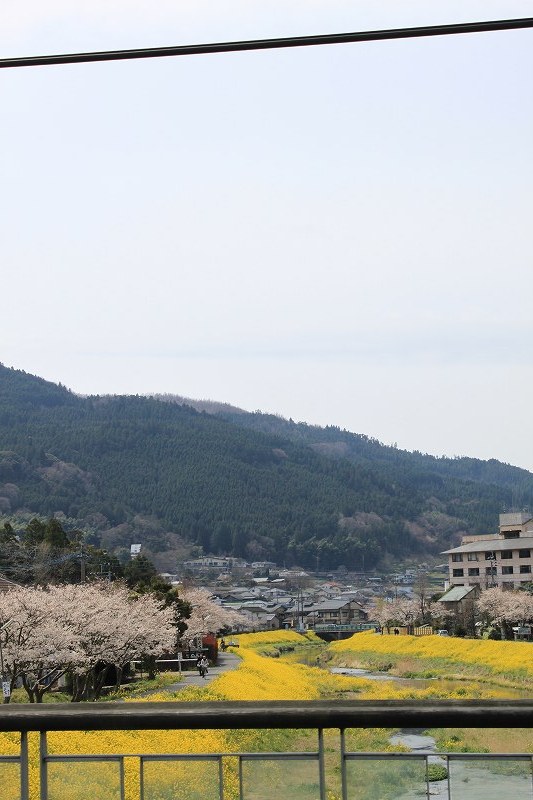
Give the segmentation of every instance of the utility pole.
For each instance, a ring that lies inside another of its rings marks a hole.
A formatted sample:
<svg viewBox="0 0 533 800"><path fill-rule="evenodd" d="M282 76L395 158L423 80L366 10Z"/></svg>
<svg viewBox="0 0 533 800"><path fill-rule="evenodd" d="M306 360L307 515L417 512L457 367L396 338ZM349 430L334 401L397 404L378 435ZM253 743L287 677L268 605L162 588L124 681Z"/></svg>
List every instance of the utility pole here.
<svg viewBox="0 0 533 800"><path fill-rule="evenodd" d="M8 704L10 700L11 689L10 682L5 674L3 656L1 637L2 632L6 629L9 624L10 624L11 620L8 620L5 624L0 627L0 670L2 687L3 697L3 704Z"/></svg>
<svg viewBox="0 0 533 800"><path fill-rule="evenodd" d="M111 562L106 562L101 564L100 565L100 576L102 580L104 576L105 574L109 583L112 581Z"/></svg>
<svg viewBox="0 0 533 800"><path fill-rule="evenodd" d="M83 549L83 543L80 543L80 582L85 584L86 578L86 568L85 555Z"/></svg>

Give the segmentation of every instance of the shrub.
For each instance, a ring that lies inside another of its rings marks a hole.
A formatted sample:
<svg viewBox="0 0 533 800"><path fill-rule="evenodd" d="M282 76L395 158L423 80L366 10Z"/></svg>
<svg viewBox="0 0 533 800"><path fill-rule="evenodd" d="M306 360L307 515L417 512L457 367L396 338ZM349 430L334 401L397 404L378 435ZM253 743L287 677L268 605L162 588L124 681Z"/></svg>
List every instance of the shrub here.
<svg viewBox="0 0 533 800"><path fill-rule="evenodd" d="M433 763L428 765L427 772L429 782L430 781L439 781L444 780L448 778L448 771L446 767L440 764Z"/></svg>

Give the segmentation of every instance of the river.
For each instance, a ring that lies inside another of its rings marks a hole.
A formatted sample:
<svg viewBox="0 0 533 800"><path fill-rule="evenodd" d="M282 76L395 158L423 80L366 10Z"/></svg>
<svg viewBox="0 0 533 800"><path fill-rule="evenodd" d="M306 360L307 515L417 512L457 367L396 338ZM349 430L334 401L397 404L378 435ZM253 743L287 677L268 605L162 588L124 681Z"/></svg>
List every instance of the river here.
<svg viewBox="0 0 533 800"><path fill-rule="evenodd" d="M477 681L468 679L462 680L443 678L404 678L387 673L373 672L358 668L334 667L328 670L333 673L354 677L359 677L366 680L387 681L392 681L406 687L423 689L438 685L439 688L448 693L464 692L466 700L467 693L482 693L492 687L490 683ZM508 699L531 699L530 691L513 688L505 686L505 691Z"/></svg>

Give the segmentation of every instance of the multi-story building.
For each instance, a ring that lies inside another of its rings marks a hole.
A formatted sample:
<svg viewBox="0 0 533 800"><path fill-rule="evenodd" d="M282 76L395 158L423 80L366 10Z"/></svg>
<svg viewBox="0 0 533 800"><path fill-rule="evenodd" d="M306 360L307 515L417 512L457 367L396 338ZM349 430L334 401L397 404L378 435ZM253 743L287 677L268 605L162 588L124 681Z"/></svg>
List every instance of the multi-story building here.
<svg viewBox="0 0 533 800"><path fill-rule="evenodd" d="M183 562L183 568L185 571L199 574L211 571L218 571L225 574L229 573L233 568L243 568L247 566L247 562L243 559L237 558L210 556L206 556L197 559L189 560Z"/></svg>
<svg viewBox="0 0 533 800"><path fill-rule="evenodd" d="M446 551L449 561L449 582L453 586L479 585L481 589L496 586L509 589L518 588L524 583L533 581L533 518L530 513L521 512L500 514L499 533L477 536L464 536L460 546Z"/></svg>

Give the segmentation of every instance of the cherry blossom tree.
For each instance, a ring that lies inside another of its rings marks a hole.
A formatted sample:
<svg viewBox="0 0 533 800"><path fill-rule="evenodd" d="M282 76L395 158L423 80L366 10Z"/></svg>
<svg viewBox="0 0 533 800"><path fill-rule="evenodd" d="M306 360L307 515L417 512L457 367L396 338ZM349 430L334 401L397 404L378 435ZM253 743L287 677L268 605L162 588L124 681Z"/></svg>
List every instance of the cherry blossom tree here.
<svg viewBox="0 0 533 800"><path fill-rule="evenodd" d="M60 586L69 596L68 606L74 607L81 601L85 612L71 621L75 627L84 656L81 664L75 665L72 671L73 700L98 699L107 678L111 666L115 668L115 684L119 687L124 667L134 659L159 654L174 647L176 638L174 609L162 608L160 602L152 595L148 594L131 597L126 587L119 584L101 586L96 584Z"/></svg>
<svg viewBox="0 0 533 800"><path fill-rule="evenodd" d="M203 634L210 632L216 634L223 629L243 624L243 617L235 611L225 608L215 602L211 593L205 589L197 587L185 589L181 595L183 600L189 603L192 609L190 618L186 620L187 628L182 637L185 641L189 641Z"/></svg>
<svg viewBox="0 0 533 800"><path fill-rule="evenodd" d="M173 647L175 643L175 614L172 608L163 608L155 597L148 595L131 598L125 586L92 583L41 588L20 588L0 596L0 633L6 672L13 688L21 680L31 702L41 702L45 692L66 672L72 677L72 700L95 699L99 697L110 667L115 667L118 686L125 665L135 658L160 653Z"/></svg>
<svg viewBox="0 0 533 800"><path fill-rule="evenodd" d="M394 610L393 601L390 602L384 599L381 599L377 601L376 605L371 614L372 621L378 624L383 635L384 628L390 633L390 628L394 623Z"/></svg>
<svg viewBox="0 0 533 800"><path fill-rule="evenodd" d="M372 619L378 623L383 631L385 627L389 633L391 627L398 626L406 626L411 627L416 620L420 608L417 601L404 598L397 598L389 601L385 600L379 600L372 614Z"/></svg>
<svg viewBox="0 0 533 800"><path fill-rule="evenodd" d="M65 623L62 609L57 607L54 599L50 593L42 589L19 588L0 595L0 621L4 668L12 689L21 680L31 702L41 702L44 694L52 683L76 665L80 658L79 642L71 626Z"/></svg>
<svg viewBox="0 0 533 800"><path fill-rule="evenodd" d="M511 627L514 623L525 624L533 619L533 597L525 592L505 590L499 587L493 587L483 591L477 602L477 610L486 617L489 623L500 628L502 639L510 638L512 634Z"/></svg>
<svg viewBox="0 0 533 800"><path fill-rule="evenodd" d="M5 671L13 689L21 681L31 702L42 702L43 696L61 676L68 675L71 684L73 701L98 699L113 667L116 686L120 685L124 667L134 659L152 660L157 656L176 649L177 630L184 623L188 626L183 638L190 640L209 631L214 633L242 622L240 615L217 604L206 589L190 589L182 594L184 614L192 611L186 622L179 617L179 608L175 603L167 605L153 593L132 595L124 584L83 583L36 588L21 587L0 596L0 633Z"/></svg>
<svg viewBox="0 0 533 800"><path fill-rule="evenodd" d="M516 621L520 626L524 626L529 623L533 622L533 595L523 591L515 591L516 613Z"/></svg>

